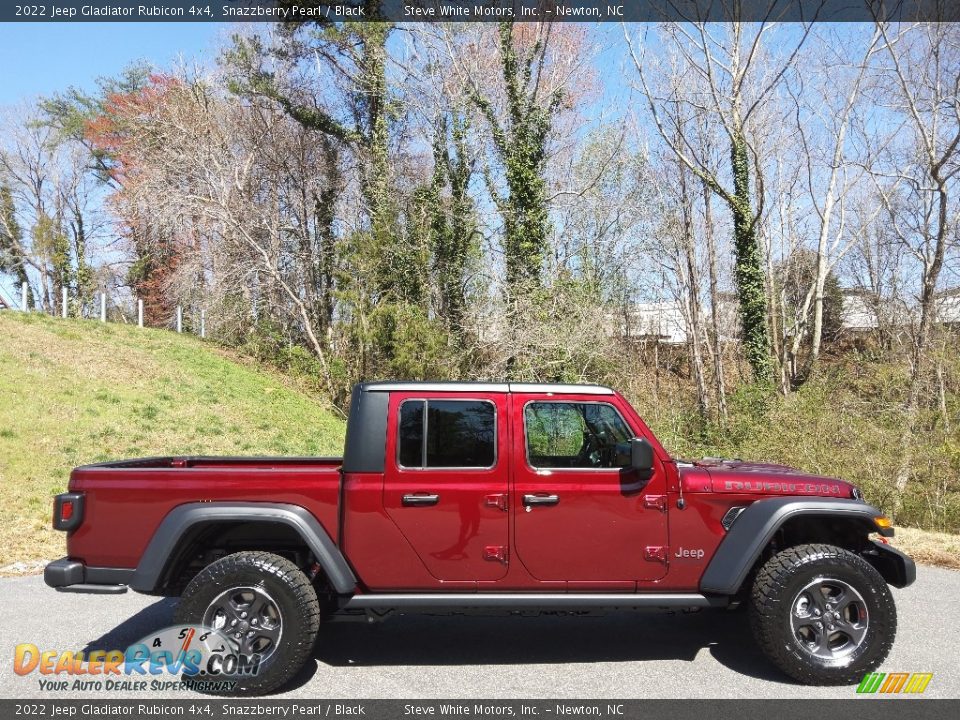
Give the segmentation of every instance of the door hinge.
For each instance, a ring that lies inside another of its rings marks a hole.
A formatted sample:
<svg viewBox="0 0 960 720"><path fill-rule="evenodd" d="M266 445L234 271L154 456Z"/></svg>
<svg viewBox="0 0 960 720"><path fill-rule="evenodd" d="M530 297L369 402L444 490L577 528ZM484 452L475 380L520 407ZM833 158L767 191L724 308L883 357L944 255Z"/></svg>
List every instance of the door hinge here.
<svg viewBox="0 0 960 720"><path fill-rule="evenodd" d="M495 507L501 510L507 510L508 506L508 496L504 492L499 494L490 494L485 496L484 503L487 507Z"/></svg>
<svg viewBox="0 0 960 720"><path fill-rule="evenodd" d="M667 508L666 496L662 495L645 495L643 504L645 508L656 509L665 512Z"/></svg>
<svg viewBox="0 0 960 720"><path fill-rule="evenodd" d="M483 552L483 558L486 560L497 561L507 565L508 559L507 547L505 546L489 545L491 546L485 546Z"/></svg>
<svg viewBox="0 0 960 720"><path fill-rule="evenodd" d="M657 561L663 563L667 563L667 547L663 546L647 546L645 549L645 559L649 561Z"/></svg>

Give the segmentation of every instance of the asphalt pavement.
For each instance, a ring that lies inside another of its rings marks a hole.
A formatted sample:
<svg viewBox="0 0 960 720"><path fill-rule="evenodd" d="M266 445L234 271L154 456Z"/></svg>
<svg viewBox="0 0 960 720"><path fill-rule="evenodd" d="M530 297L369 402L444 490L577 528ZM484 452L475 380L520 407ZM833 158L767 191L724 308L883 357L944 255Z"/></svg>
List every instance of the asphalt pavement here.
<svg viewBox="0 0 960 720"><path fill-rule="evenodd" d="M855 687L812 688L796 684L768 663L754 646L745 613L712 610L689 614L618 612L599 617L396 617L380 624L344 623L324 625L313 657L292 684L275 697L304 698L412 699L461 698L847 698L855 696ZM104 698L104 692L41 692L38 672L20 677L13 672L14 647L21 643L33 643L42 650L121 649L170 623L176 601L129 593L117 596L58 593L46 587L39 576L0 579L0 606L4 611L0 630L0 698ZM960 572L920 565L916 584L894 592L899 614L898 638L881 672L934 672L924 697L960 698ZM154 697L189 698L193 693L173 691L165 694L112 693L112 697L149 699Z"/></svg>

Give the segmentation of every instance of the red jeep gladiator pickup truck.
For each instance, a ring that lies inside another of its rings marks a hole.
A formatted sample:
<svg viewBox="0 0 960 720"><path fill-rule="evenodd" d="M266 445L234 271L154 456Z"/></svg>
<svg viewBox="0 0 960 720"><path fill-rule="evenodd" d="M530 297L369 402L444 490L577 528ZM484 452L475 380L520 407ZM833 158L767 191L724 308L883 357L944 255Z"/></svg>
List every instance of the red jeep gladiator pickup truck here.
<svg viewBox="0 0 960 720"><path fill-rule="evenodd" d="M181 597L175 621L215 628L228 636L238 652L258 655L259 674L238 679L234 693L265 693L286 683L309 657L323 618L377 620L394 613L520 612L724 608L747 604L756 641L768 657L790 676L810 684L854 683L885 660L896 634L896 611L888 585L901 588L915 581L915 563L883 540L894 533L889 521L846 481L809 475L784 466L717 459L689 462L672 459L626 400L610 388L585 385L384 382L359 384L353 391L343 458L267 458L164 457L103 463L74 469L67 492L54 499L54 527L67 532L68 556L46 566L45 582L59 591L105 593L136 592Z"/></svg>

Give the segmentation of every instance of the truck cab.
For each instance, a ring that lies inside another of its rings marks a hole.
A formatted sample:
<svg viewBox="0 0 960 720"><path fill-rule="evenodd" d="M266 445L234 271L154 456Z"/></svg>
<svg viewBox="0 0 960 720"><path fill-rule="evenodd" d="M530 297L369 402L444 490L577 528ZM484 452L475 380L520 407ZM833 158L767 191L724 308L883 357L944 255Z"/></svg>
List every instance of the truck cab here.
<svg viewBox="0 0 960 720"><path fill-rule="evenodd" d="M344 476L344 547L366 571L360 574L376 588L411 587L410 567L417 567L418 587L467 590L496 589L615 589L627 592L665 577L667 536L666 496L669 489L677 490L678 469L628 402L607 387L575 385L383 383L359 386L353 408L361 418L373 413L385 422L382 430L359 422L348 431ZM649 469L632 467L632 444L640 440L649 448ZM391 536L394 542L370 546L364 538ZM371 472L377 476L373 498L369 497ZM380 501L378 513L363 512Z"/></svg>

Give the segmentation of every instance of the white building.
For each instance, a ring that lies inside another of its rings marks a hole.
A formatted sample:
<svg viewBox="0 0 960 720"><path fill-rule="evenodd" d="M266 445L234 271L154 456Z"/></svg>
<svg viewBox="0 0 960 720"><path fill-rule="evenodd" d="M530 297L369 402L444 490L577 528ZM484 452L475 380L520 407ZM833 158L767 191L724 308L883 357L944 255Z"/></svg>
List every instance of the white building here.
<svg viewBox="0 0 960 720"><path fill-rule="evenodd" d="M960 326L960 287L956 287L951 289L940 292L935 297L937 320L938 323L954 326Z"/></svg>
<svg viewBox="0 0 960 720"><path fill-rule="evenodd" d="M842 329L856 332L867 332L877 329L879 324L874 303L868 290L861 288L842 289L843 302L841 312Z"/></svg>
<svg viewBox="0 0 960 720"><path fill-rule="evenodd" d="M843 290L843 307L841 315L843 329L854 332L867 332L875 330L880 326L877 315L878 303L872 292L863 288L852 288ZM935 295L936 323L960 327L960 287L943 291ZM919 315L919 307L906 308L902 305L892 303L884 299L880 301L879 308L884 320L891 326L904 326L916 321Z"/></svg>
<svg viewBox="0 0 960 720"><path fill-rule="evenodd" d="M629 312L623 334L628 337L640 337L653 340L657 340L669 344L684 344L687 340L687 323L679 302L673 301L641 303L636 304Z"/></svg>
<svg viewBox="0 0 960 720"><path fill-rule="evenodd" d="M683 305L677 300L635 303L631 308L626 317L619 315L615 318L611 317L610 333L637 340L655 341L665 344L681 345L687 343L689 328ZM739 316L736 296L732 293L721 293L718 302L718 317L721 337L725 340L732 340L739 335ZM709 307L704 307L702 321L705 327L711 324Z"/></svg>

